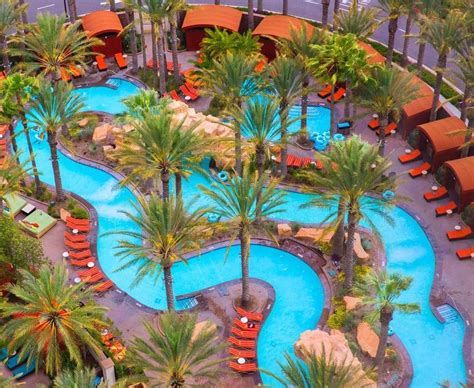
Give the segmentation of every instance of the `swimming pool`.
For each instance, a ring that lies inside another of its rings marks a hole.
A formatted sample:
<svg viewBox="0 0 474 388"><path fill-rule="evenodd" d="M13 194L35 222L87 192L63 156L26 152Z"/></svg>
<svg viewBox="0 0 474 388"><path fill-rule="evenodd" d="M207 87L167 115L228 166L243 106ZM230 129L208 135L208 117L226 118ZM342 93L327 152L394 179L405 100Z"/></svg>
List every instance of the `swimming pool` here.
<svg viewBox="0 0 474 388"><path fill-rule="evenodd" d="M464 324L460 317L449 324L442 324L434 317L429 306L429 295L433 279L435 262L433 250L425 233L415 219L402 209L397 207L390 212L395 222L393 227L384 220L374 215L371 219L378 228L386 251L389 269L414 277L412 288L402 296L404 301L421 303L422 313L417 315L404 315L396 314L392 326L405 345L412 359L414 370L413 387L433 387L447 378L454 384L466 380L466 373L462 352L462 343L464 335ZM253 246L250 262L250 275L267 281L277 290L274 308L262 329L258 344L259 366L277 373L276 360L281 359L283 350L292 351L292 345L301 331L315 327L322 310L323 292L319 279L303 262L291 255L272 248ZM60 153L59 160L64 188L74 192L89 201L97 210L99 217L99 229L98 252L100 263L106 274L120 287L141 303L154 308L166 308L163 282L155 284L149 279L134 289L129 288L135 272L131 269L118 273L112 272L119 266L112 250L118 236L102 236L107 231L134 228L133 224L121 214L119 210L131 209L130 202L135 200L133 194L126 188L117 188L117 180L108 173L76 162ZM178 264L173 269L176 295L195 291L229 279L240 277L240 268L236 267L237 258L236 247L225 263L222 250L213 251L190 260L189 266ZM117 113L123 109L120 99L125 93L122 87L130 94L136 92L138 88L126 80L118 90L107 88L107 94L93 86L89 96L86 88L78 90L88 97L88 109ZM298 207L309 200L310 195L289 192L284 211L277 217L301 223L317 223L324 219L327 212L320 209L307 209L303 211ZM42 180L50 184L54 182L47 142L37 142L34 145ZM184 198L193 198L193 205L203 204L205 200L197 188L198 184L208 184L207 179L198 175L193 175L183 183ZM26 140L20 132L18 138L19 147L26 149ZM274 385L274 379L262 374L264 383ZM95 98L100 95L107 99L107 104ZM288 328L281 320L288 320Z"/></svg>

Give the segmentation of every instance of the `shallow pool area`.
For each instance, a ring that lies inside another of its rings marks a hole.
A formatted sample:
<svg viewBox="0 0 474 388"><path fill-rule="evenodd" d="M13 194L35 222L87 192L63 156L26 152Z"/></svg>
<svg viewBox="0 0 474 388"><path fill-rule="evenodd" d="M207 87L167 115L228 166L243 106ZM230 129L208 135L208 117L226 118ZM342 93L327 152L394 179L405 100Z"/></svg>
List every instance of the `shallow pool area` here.
<svg viewBox="0 0 474 388"><path fill-rule="evenodd" d="M396 315L391 325L407 349L413 362L414 372L412 387L434 387L446 379L453 384L466 381L466 370L462 354L462 344L464 336L464 324L460 316L445 324L440 323L432 313L429 304L429 297L434 274L435 262L433 249L423 229L411 215L397 206L390 212L394 222L393 226L374 214L369 216L378 229L387 255L388 269L414 278L412 286L403 296L404 301L421 303L422 313L415 315ZM292 350L293 343L302 331L315 328L323 308L324 292L319 278L305 263L290 253L253 244L250 262L250 276L264 280L275 288L276 300L271 313L263 327L258 342L259 366L278 374L277 360L283 360L283 352ZM166 308L164 286L161 281L155 284L149 278L135 288L129 287L134 275L133 268L118 272L113 272L119 265L113 249L119 236L102 235L110 231L135 228L120 211L131 210L131 202L135 201L134 195L126 188L119 187L117 179L107 172L76 162L60 152L59 161L64 188L81 196L94 206L99 216L98 258L105 273L116 285L144 305L159 309ZM191 259L188 265L178 264L173 267L175 295L185 294L240 277L238 248L232 247L228 258L224 261L224 249L218 249ZM123 112L121 99L139 90L134 84L120 79L114 88L95 86L78 90L86 99L87 110L102 111L112 114ZM318 223L326 218L327 212L317 208L301 210L299 206L309 200L310 195L288 192L285 208L276 217L300 223ZM54 184L48 142L35 139L34 145L38 167L43 181L50 184ZM197 187L198 183L209 184L206 177L194 175L183 183L184 198L193 202L193 207L206 202ZM17 140L20 148L27 150L25 136L19 132ZM262 374L263 383L276 386L272 378ZM311 133L311 128L308 116L308 126Z"/></svg>

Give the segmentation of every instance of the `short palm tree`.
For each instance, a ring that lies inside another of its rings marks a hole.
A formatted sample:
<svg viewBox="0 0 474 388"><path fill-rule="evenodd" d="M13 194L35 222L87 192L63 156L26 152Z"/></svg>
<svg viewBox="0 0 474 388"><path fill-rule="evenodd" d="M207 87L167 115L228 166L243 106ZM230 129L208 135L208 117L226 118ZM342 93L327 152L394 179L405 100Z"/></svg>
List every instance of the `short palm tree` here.
<svg viewBox="0 0 474 388"><path fill-rule="evenodd" d="M378 155L377 147L363 141L357 135L343 142L334 143L328 153L319 156L325 173L317 172L314 177L313 189L318 195L314 196L304 207L317 207L331 210L323 223L332 220L336 227L343 223L347 214L347 237L343 262L343 267L345 276L344 287L347 291L352 288L353 280L354 250L354 240L357 227L362 219L368 222L373 230L377 232L375 225L371 221L371 216L367 213L372 213L391 222L390 218L387 213L392 204L367 195L372 194L380 195L387 190L394 191L396 184L395 178L386 176L391 165L390 161ZM342 200L342 213L339 206Z"/></svg>
<svg viewBox="0 0 474 388"><path fill-rule="evenodd" d="M344 12L337 15L336 20L336 24L339 30L346 34L352 34L359 38L369 38L379 26L381 22L376 19L379 13L379 10L375 8L360 8L353 2L348 12Z"/></svg>
<svg viewBox="0 0 474 388"><path fill-rule="evenodd" d="M385 136L385 129L388 124L389 116L396 122L398 122L401 112L402 107L416 99L421 97L419 88L413 81L413 77L408 73L395 69L383 67L375 67L372 71L370 76L367 82L360 84L357 90L357 98L358 104L377 114L380 122L379 137L379 151L380 155L384 155L386 137Z"/></svg>
<svg viewBox="0 0 474 388"><path fill-rule="evenodd" d="M26 10L28 8L28 4L22 4L21 6L17 0L0 0L0 49L2 52L2 56L3 66L7 73L10 69L10 59L8 53L8 49L7 34L21 22L22 15Z"/></svg>
<svg viewBox="0 0 474 388"><path fill-rule="evenodd" d="M51 154L51 160L55 183L57 201L60 202L64 200L64 196L58 158L57 148L58 144L58 134L61 127L66 126L80 117L80 113L84 107L80 94L73 93L72 86L61 81L56 83L50 83L43 79L39 81L39 84L33 105L33 109L30 110L29 117L30 124L35 126L46 134Z"/></svg>
<svg viewBox="0 0 474 388"><path fill-rule="evenodd" d="M139 92L132 95L122 100L123 105L126 107L126 112L119 116L124 118L127 121L139 120L150 114L158 114L167 107L170 102L170 99L164 98L160 98L157 92L152 89L140 89Z"/></svg>
<svg viewBox="0 0 474 388"><path fill-rule="evenodd" d="M403 15L405 11L405 0L379 0L379 7L383 12L387 14L388 26L388 38L387 51L386 62L388 66L392 66L392 62L395 40L396 33L398 29L398 23L399 17Z"/></svg>
<svg viewBox="0 0 474 388"><path fill-rule="evenodd" d="M21 284L14 285L9 288L10 293L16 297L17 302L10 302L0 305L0 315L5 319L9 319L2 327L0 333L3 337L9 339L8 347L9 353L18 350L20 359L27 359L27 363L34 363L38 366L44 364L46 373L55 375L61 371L63 361L65 356L79 366L83 366L83 354L86 347L94 351L100 351L100 345L98 328L107 326L103 319L105 308L94 303L92 298L93 288L84 289L82 284L70 285L68 278L68 273L64 265L59 265L51 269L49 265L44 265L39 270L37 277L26 271L21 270L23 280Z"/></svg>
<svg viewBox="0 0 474 388"><path fill-rule="evenodd" d="M144 370L145 374L142 381L147 381L153 386L166 386L179 388L192 385L199 381L201 386L210 386L218 375L222 373L220 365L223 361L220 356L224 343L219 344L217 340L216 329L209 324L197 333L197 315L186 313L179 315L175 313L165 313L158 316L156 325L145 320L144 325L149 337L148 339L134 337L127 356L127 362L130 366Z"/></svg>
<svg viewBox="0 0 474 388"><path fill-rule="evenodd" d="M133 204L134 212L122 211L126 216L137 225L137 230L127 230L112 232L128 238L121 238L118 243L116 256L125 261L116 271L131 267L136 268L136 274L132 286L139 284L147 277L151 277L157 283L163 273L167 302L167 307L170 312L175 309L173 288L172 267L177 261L186 262L185 253L199 248L199 234L202 230L202 218L208 209L200 208L192 212L186 209L181 199L167 198L161 198L152 192L148 199L140 198L137 204ZM141 240L146 238L146 244Z"/></svg>
<svg viewBox="0 0 474 388"><path fill-rule="evenodd" d="M290 108L302 94L304 89L303 85L304 81L303 69L296 59L279 55L276 59L271 62L269 69L269 74L271 78L270 87L272 92L279 97L280 105L279 114L281 118L280 132L281 152L280 173L283 178L287 175L287 156L288 152L287 139L287 132L288 122L287 124L288 111Z"/></svg>
<svg viewBox="0 0 474 388"><path fill-rule="evenodd" d="M1 165L0 172L0 216L3 216L4 212L4 200L8 207L7 195L15 195L20 191L28 173L27 164L28 161L20 164L16 161L20 159L20 152L14 154L0 155L4 160Z"/></svg>
<svg viewBox="0 0 474 388"><path fill-rule="evenodd" d="M363 280L355 285L354 289L354 293L362 298L363 305L370 306L371 312L367 317L372 324L378 320L380 324L380 338L375 360L380 374L383 366L388 335L389 324L393 318L393 314L397 311L401 313L408 314L416 313L420 312L420 306L416 303L398 303L397 300L404 291L408 290L412 282L412 278L396 273L389 273L385 270L377 271L373 270L365 276Z"/></svg>
<svg viewBox="0 0 474 388"><path fill-rule="evenodd" d="M74 369L69 369L63 370L54 378L53 385L54 388L74 387L75 388L95 388L96 384L95 382L97 374L95 370L91 368L78 368ZM102 387L102 383L101 385L98 387Z"/></svg>
<svg viewBox="0 0 474 388"><path fill-rule="evenodd" d="M240 243L242 272L242 288L241 303L244 308L250 306L249 262L250 252L250 227L256 222L257 210L257 201L258 195L260 195L261 217L268 217L282 210L280 208L284 203L284 192L276 189L278 182L277 180L272 180L265 186L268 180L266 176L259 178L256 174L251 173L247 167L243 172L241 176L234 177L228 184L218 183L214 183L211 187L200 185L199 188L210 200L215 207L212 211L219 216L225 218L235 232L233 239L237 237L240 239Z"/></svg>

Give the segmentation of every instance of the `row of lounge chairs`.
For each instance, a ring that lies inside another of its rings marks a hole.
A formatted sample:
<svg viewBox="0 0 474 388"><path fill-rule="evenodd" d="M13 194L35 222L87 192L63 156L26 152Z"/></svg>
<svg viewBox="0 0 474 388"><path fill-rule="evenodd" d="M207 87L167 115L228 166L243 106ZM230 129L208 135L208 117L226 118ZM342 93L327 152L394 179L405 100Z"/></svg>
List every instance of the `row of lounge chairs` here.
<svg viewBox="0 0 474 388"><path fill-rule="evenodd" d="M331 92L332 94L333 86L329 84L325 86L325 88L317 93L320 98L326 98L329 103L333 102L332 101ZM346 89L343 87L337 87L335 91L333 98L334 98L334 102L336 102L340 101L344 97L346 93Z"/></svg>
<svg viewBox="0 0 474 388"><path fill-rule="evenodd" d="M126 351L126 347L122 343L120 339L114 336L114 334L105 329L105 333L101 337L101 341L103 345L107 347L107 348L112 354L115 361L121 361L125 356Z"/></svg>
<svg viewBox="0 0 474 388"><path fill-rule="evenodd" d="M193 85L187 82L186 83L182 85L179 87L179 91L175 90L173 90L166 94L164 95L170 97L174 100L179 101L193 101L197 100L200 96L200 92L196 89L195 89Z"/></svg>
<svg viewBox="0 0 474 388"><path fill-rule="evenodd" d="M128 66L126 58L122 55L124 54L120 52L114 54L114 58L116 62L119 69L124 69ZM97 55L95 58L96 64L97 62L97 67L99 71L104 71L108 69L108 66L105 60L105 57L101 56L102 55Z"/></svg>
<svg viewBox="0 0 474 388"><path fill-rule="evenodd" d="M370 121L369 121L368 125L369 129L374 130L376 131L377 136L380 136L380 120L375 118ZM390 122L384 129L385 138L395 133L397 129L397 124L393 122Z"/></svg>

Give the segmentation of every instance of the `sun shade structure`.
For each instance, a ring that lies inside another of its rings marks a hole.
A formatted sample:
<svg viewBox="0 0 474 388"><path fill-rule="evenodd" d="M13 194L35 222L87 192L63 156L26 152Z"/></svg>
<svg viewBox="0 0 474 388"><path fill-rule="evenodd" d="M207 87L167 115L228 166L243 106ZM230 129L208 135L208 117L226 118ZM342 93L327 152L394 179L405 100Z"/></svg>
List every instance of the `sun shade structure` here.
<svg viewBox="0 0 474 388"><path fill-rule="evenodd" d="M446 168L446 187L454 191L456 200L458 203L461 210L472 202L474 202L474 156L449 161L443 164Z"/></svg>
<svg viewBox="0 0 474 388"><path fill-rule="evenodd" d="M456 117L449 117L432 122L420 125L417 128L420 132L418 148L422 151L424 159L431 163L433 170L437 170L444 162L459 158L461 154L461 147L464 143L466 126L463 121ZM459 131L456 135L452 133Z"/></svg>
<svg viewBox="0 0 474 388"><path fill-rule="evenodd" d="M201 42L205 35L204 30L206 28L218 28L234 32L238 32L243 14L241 11L231 7L216 5L203 5L193 7L187 11L181 28L185 31L186 37L186 44L187 50L199 50Z"/></svg>
<svg viewBox="0 0 474 388"><path fill-rule="evenodd" d="M122 32L123 27L119 18L115 12L107 11L97 11L86 15L81 20L83 29L89 37L95 37L99 38L104 42L104 46L98 46L94 47L94 51L102 54L108 57L113 57L115 53L122 53L122 40L118 35Z"/></svg>
<svg viewBox="0 0 474 388"><path fill-rule="evenodd" d="M377 64L384 64L386 60L387 59L374 48L369 44L362 41L358 42L359 47L365 51L367 55L367 62L372 65Z"/></svg>
<svg viewBox="0 0 474 388"><path fill-rule="evenodd" d="M274 40L271 39L291 39L291 32L293 29L300 30L305 26L309 35L314 31L314 27L306 21L289 16L281 15L272 15L270 16L266 16L258 25L253 32L252 35L260 37L260 41L262 44L261 52L270 60L274 59L276 55L276 48Z"/></svg>

